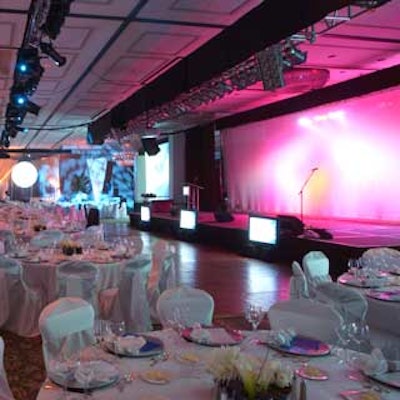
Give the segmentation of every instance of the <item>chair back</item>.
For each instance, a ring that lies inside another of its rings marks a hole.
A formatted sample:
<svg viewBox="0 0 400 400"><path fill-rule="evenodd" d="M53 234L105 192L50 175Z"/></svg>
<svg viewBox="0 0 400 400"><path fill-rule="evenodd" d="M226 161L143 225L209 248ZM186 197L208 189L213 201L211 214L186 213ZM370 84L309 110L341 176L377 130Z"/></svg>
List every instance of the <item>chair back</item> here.
<svg viewBox="0 0 400 400"><path fill-rule="evenodd" d="M6 274L4 270L0 269L0 327L4 325L7 320L9 316L9 295L8 290L7 279Z"/></svg>
<svg viewBox="0 0 400 400"><path fill-rule="evenodd" d="M53 247L58 243L63 240L65 236L63 232L59 230L53 229L51 230L46 230L42 231L36 235L31 239L30 244L35 247L42 248L46 248Z"/></svg>
<svg viewBox="0 0 400 400"><path fill-rule="evenodd" d="M84 261L67 261L57 266L57 289L58 297L79 297L88 301L97 311L97 284L98 270L94 264Z"/></svg>
<svg viewBox="0 0 400 400"><path fill-rule="evenodd" d="M211 325L212 323L214 310L214 301L212 296L205 291L200 289L187 287L176 287L162 292L157 302L157 312L159 320L163 327L169 327L175 324L179 324L183 326L189 327L196 323L199 323L203 325Z"/></svg>
<svg viewBox="0 0 400 400"><path fill-rule="evenodd" d="M268 316L271 327L271 329L276 330L286 329L290 328L294 329L297 334L320 340L329 343L336 343L336 337L335 328L339 326L343 321L341 315L329 305L318 302L311 299L292 299L287 301L278 302L272 305L268 312Z"/></svg>
<svg viewBox="0 0 400 400"><path fill-rule="evenodd" d="M0 239L3 243L4 245L4 249L5 253L9 253L17 250L17 246L15 236L13 232L11 230L7 229L0 229Z"/></svg>
<svg viewBox="0 0 400 400"><path fill-rule="evenodd" d="M310 295L315 296L315 287L322 283L327 282L332 282L332 279L329 273L329 259L323 252L319 251L310 251L303 257L302 264L304 273L307 280L310 293Z"/></svg>
<svg viewBox="0 0 400 400"><path fill-rule="evenodd" d="M344 286L335 282L328 282L320 285L316 288L316 295L315 299L324 303L331 305L342 317L347 322L357 322L364 321L368 310L368 303L365 297L358 291L356 289Z"/></svg>
<svg viewBox="0 0 400 400"><path fill-rule="evenodd" d="M39 313L42 308L42 300L40 294L34 290L28 287L24 280L22 266L17 260L10 259L4 256L0 256L0 269L4 274L5 279L4 284L6 288L6 294L1 296L7 296L8 304L8 309L13 311L8 313L8 317L4 324L4 328L20 336L29 337L34 336L38 334L38 327L37 322ZM2 312L6 312L6 304L1 305Z"/></svg>
<svg viewBox="0 0 400 400"><path fill-rule="evenodd" d="M302 269L300 265L296 260L292 264L292 275L290 279L290 298L309 298L308 285L306 278Z"/></svg>
<svg viewBox="0 0 400 400"><path fill-rule="evenodd" d="M4 354L5 346L4 341L2 337L0 337L0 399L3 400L14 400L14 397L9 386L4 365Z"/></svg>
<svg viewBox="0 0 400 400"><path fill-rule="evenodd" d="M39 318L39 328L42 338L42 345L45 364L47 372L51 369L51 362L56 360L67 359L80 350L95 342L93 331L95 313L91 304L81 298L65 297L57 300L47 305L42 311Z"/></svg>
<svg viewBox="0 0 400 400"><path fill-rule="evenodd" d="M151 258L144 255L140 255L128 261L122 272L121 280L119 286L119 300L121 309L122 317L125 322L126 329L131 332L136 331L146 331L150 330L152 326L150 316L150 312L149 303L147 297L147 283L149 274L151 267Z"/></svg>

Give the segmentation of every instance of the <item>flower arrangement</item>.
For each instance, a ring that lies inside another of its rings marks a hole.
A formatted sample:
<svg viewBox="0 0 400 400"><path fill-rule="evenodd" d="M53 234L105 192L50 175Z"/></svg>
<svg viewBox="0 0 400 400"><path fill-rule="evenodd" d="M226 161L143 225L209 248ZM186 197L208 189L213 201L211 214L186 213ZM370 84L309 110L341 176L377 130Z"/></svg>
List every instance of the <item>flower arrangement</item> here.
<svg viewBox="0 0 400 400"><path fill-rule="evenodd" d="M213 376L216 382L219 393L225 392L228 398L254 400L267 398L276 399L285 399L290 392L293 379L293 371L288 367L283 365L278 361L265 359L263 360L252 355L242 353L238 347L225 347L214 350L208 365L208 370Z"/></svg>
<svg viewBox="0 0 400 400"><path fill-rule="evenodd" d="M64 240L60 242L60 245L62 249L63 254L68 255L73 255L74 253L78 254L82 254L82 246L76 242L71 240Z"/></svg>

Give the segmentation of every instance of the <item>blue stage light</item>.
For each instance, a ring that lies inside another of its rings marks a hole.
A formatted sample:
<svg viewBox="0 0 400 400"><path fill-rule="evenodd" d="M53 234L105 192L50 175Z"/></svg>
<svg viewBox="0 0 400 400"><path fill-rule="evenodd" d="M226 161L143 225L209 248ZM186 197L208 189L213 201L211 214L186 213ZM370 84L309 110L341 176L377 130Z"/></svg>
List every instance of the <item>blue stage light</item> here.
<svg viewBox="0 0 400 400"><path fill-rule="evenodd" d="M28 68L27 64L23 63L19 64L18 67L19 71L25 73L23 72L27 72Z"/></svg>

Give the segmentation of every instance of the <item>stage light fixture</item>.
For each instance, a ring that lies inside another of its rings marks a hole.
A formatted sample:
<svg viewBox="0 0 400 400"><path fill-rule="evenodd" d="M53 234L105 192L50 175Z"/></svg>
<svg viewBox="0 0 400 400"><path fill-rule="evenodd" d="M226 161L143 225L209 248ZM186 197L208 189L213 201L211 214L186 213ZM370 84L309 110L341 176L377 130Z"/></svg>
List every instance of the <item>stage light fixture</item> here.
<svg viewBox="0 0 400 400"><path fill-rule="evenodd" d="M8 148L10 144L9 136L7 132L4 129L0 137L0 145L4 147Z"/></svg>
<svg viewBox="0 0 400 400"><path fill-rule="evenodd" d="M11 99L12 105L25 111L31 113L35 115L38 115L41 108L41 107L36 104L28 99L27 95L18 91L12 91L11 95Z"/></svg>
<svg viewBox="0 0 400 400"><path fill-rule="evenodd" d="M295 44L289 40L288 39L282 47L282 62L284 67L288 68L292 68L297 65L304 63L307 59L307 52L301 50L297 48Z"/></svg>
<svg viewBox="0 0 400 400"><path fill-rule="evenodd" d="M57 52L54 48L51 43L43 42L40 43L40 48L41 52L49 57L54 63L56 65L60 67L65 65L67 60L66 57L63 56Z"/></svg>

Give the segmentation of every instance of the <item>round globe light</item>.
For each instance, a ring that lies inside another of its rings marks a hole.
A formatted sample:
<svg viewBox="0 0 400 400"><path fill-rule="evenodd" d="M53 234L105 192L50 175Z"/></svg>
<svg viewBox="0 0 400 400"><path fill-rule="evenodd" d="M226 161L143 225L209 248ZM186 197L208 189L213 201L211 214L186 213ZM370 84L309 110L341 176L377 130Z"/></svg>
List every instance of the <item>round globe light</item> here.
<svg viewBox="0 0 400 400"><path fill-rule="evenodd" d="M38 172L35 166L31 162L27 161L22 161L13 166L11 174L11 178L15 185L21 188L28 188L32 186L36 181L38 177Z"/></svg>

